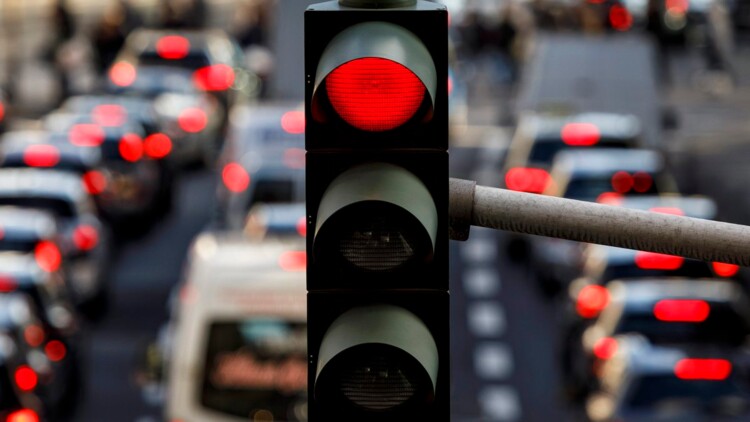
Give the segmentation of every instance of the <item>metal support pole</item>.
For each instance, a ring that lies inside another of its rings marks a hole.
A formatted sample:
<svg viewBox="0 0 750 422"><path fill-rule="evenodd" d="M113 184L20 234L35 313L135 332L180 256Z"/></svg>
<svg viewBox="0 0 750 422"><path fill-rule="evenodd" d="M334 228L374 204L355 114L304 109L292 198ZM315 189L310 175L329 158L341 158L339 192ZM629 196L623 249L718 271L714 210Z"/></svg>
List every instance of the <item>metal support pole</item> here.
<svg viewBox="0 0 750 422"><path fill-rule="evenodd" d="M470 224L477 226L517 232L668 254L706 261L722 262L750 266L750 227L740 225L631 209L548 196L525 193L481 186L477 186L474 191ZM454 224L454 210L467 206L466 199L469 195L451 198L451 224ZM466 181L450 179L451 191L465 185ZM466 224L465 218L461 215L456 215L455 225Z"/></svg>

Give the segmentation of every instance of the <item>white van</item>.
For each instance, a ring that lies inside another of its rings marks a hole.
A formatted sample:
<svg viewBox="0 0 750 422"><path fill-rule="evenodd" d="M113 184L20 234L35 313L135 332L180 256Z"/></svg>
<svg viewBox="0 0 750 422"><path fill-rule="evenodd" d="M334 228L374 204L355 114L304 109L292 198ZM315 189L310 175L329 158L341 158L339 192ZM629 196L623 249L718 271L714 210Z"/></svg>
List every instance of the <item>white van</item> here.
<svg viewBox="0 0 750 422"><path fill-rule="evenodd" d="M306 262L304 238L253 240L234 233L203 233L196 239L192 246L179 296L173 308L172 329L166 377L166 420L170 422L307 421L306 298L305 276Z"/></svg>

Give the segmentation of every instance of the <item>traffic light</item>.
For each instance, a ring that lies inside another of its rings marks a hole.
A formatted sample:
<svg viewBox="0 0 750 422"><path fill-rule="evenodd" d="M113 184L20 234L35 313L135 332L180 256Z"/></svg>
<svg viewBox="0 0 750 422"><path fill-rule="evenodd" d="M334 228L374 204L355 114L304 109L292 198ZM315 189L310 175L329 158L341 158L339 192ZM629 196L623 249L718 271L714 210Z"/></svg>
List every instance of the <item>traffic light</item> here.
<svg viewBox="0 0 750 422"><path fill-rule="evenodd" d="M311 5L305 13L306 141L308 292L309 421L449 421L448 177L448 127L447 10L437 3L411 0L343 0Z"/></svg>

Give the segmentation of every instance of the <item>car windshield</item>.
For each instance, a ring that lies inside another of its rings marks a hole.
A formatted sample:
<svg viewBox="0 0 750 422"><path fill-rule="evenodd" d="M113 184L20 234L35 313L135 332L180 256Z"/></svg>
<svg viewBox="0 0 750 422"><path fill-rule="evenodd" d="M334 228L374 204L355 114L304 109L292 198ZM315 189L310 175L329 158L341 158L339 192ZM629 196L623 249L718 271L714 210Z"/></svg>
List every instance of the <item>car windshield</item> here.
<svg viewBox="0 0 750 422"><path fill-rule="evenodd" d="M637 266L635 260L625 263L607 266L603 276L600 281L605 282L617 279L628 279L642 277L692 277L697 278L712 277L713 273L707 263L700 261L686 259L680 267L674 270L668 269L644 269Z"/></svg>
<svg viewBox="0 0 750 422"><path fill-rule="evenodd" d="M572 178L567 186L564 194L564 198L584 200L594 200L603 193L626 189L628 187L614 186L613 179L614 175L581 176ZM647 188L637 191L633 189L629 189L624 193L627 195L651 195L659 193L656 183L651 183Z"/></svg>
<svg viewBox="0 0 750 422"><path fill-rule="evenodd" d="M139 65L146 66L163 66L194 70L207 66L211 64L208 59L204 54L191 54L179 59L165 59L157 54L155 51L148 51L138 56Z"/></svg>
<svg viewBox="0 0 750 422"><path fill-rule="evenodd" d="M656 408L676 403L683 405L695 405L712 408L721 407L733 401L740 401L746 410L750 399L746 385L740 381L732 378L722 381L700 380L682 380L671 374L667 375L656 375L646 376L634 381L624 402L629 406L635 408ZM713 409L720 412L720 409Z"/></svg>
<svg viewBox="0 0 750 422"><path fill-rule="evenodd" d="M306 323L292 322L275 318L255 318L246 320L213 322L209 327L204 371L200 395L201 405L219 412L244 418L263 412L269 420L281 420L292 421L304 419L302 415L306 414L307 365L306 354Z"/></svg>

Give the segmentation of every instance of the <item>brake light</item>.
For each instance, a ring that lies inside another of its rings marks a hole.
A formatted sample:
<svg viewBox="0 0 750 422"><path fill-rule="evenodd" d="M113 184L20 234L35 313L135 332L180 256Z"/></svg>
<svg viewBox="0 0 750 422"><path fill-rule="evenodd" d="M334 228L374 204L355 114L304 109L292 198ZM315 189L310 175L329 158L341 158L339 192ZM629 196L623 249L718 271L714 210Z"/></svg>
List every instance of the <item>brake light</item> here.
<svg viewBox="0 0 750 422"><path fill-rule="evenodd" d="M614 356L617 351L619 346L617 341L613 338L609 337L604 337L596 341L594 345L593 350L594 356L601 360L609 360Z"/></svg>
<svg viewBox="0 0 750 422"><path fill-rule="evenodd" d="M289 148L284 151L283 156L283 161L285 166L289 168L296 169L301 169L305 168L305 150L298 148Z"/></svg>
<svg viewBox="0 0 750 422"><path fill-rule="evenodd" d="M615 30L620 31L625 31L629 30L632 25L633 21L632 15L630 13L624 6L620 5L613 5L609 11L609 20L611 25Z"/></svg>
<svg viewBox="0 0 750 422"><path fill-rule="evenodd" d="M99 236L97 230L93 227L89 225L81 225L76 227L73 233L73 240L75 245L79 250L84 251L88 251L92 249L97 245L99 240Z"/></svg>
<svg viewBox="0 0 750 422"><path fill-rule="evenodd" d="M621 206L623 201L623 195L619 193L613 192L604 192L597 197L596 202L601 204L615 206Z"/></svg>
<svg viewBox="0 0 750 422"><path fill-rule="evenodd" d="M3 103L1 101L0 103L0 121L1 123L5 116L5 107Z"/></svg>
<svg viewBox="0 0 750 422"><path fill-rule="evenodd" d="M653 179L651 175L645 172L636 172L633 176L633 190L639 193L644 193L648 192L651 188L653 184Z"/></svg>
<svg viewBox="0 0 750 422"><path fill-rule="evenodd" d="M303 134L305 131L305 116L303 111L288 111L282 115L281 122L282 129L286 132L292 134Z"/></svg>
<svg viewBox="0 0 750 422"><path fill-rule="evenodd" d="M236 193L243 192L249 186L250 180L249 174L247 172L239 163L229 163L222 169L222 180L229 191Z"/></svg>
<svg viewBox="0 0 750 422"><path fill-rule="evenodd" d="M673 207L654 207L649 209L649 211L659 213L674 215L680 216L684 216L685 215L683 211L679 208Z"/></svg>
<svg viewBox="0 0 750 422"><path fill-rule="evenodd" d="M596 125L589 123L569 123L564 125L561 131L561 137L564 143L571 146L591 146L597 144L601 137L600 131Z"/></svg>
<svg viewBox="0 0 750 422"><path fill-rule="evenodd" d="M691 322L695 323L705 321L709 315L710 311L710 306L706 301L700 300L674 299L672 300L660 300L654 306L653 311L654 315L658 320L668 322Z"/></svg>
<svg viewBox="0 0 750 422"><path fill-rule="evenodd" d="M15 291L18 287L18 283L13 277L6 275L0 275L0 293L6 293Z"/></svg>
<svg viewBox="0 0 750 422"><path fill-rule="evenodd" d="M67 349L65 345L60 341L56 340L52 340L46 344L44 350L46 354L50 361L54 362L58 362L64 359L67 354Z"/></svg>
<svg viewBox="0 0 750 422"><path fill-rule="evenodd" d="M610 298L609 292L605 287L597 285L587 285L581 289L577 297L576 306L577 313L583 318L589 319L598 316L603 309L609 304Z"/></svg>
<svg viewBox="0 0 750 422"><path fill-rule="evenodd" d="M166 36L159 39L155 45L157 53L161 58L169 60L176 60L184 58L188 55L190 48L190 43L185 37L173 35L171 36Z"/></svg>
<svg viewBox="0 0 750 422"><path fill-rule="evenodd" d="M142 158L143 154L143 142L139 136L131 133L122 136L119 143L118 147L121 157L125 160L131 162L136 162Z"/></svg>
<svg viewBox="0 0 750 422"><path fill-rule="evenodd" d="M26 165L32 167L52 167L59 163L60 157L60 152L54 145L40 144L35 144L27 147L24 152L23 156L23 160Z"/></svg>
<svg viewBox="0 0 750 422"><path fill-rule="evenodd" d="M38 377L36 373L32 368L27 365L20 365L16 370L14 375L14 379L16 384L20 390L25 391L32 391L37 385L38 381Z"/></svg>
<svg viewBox="0 0 750 422"><path fill-rule="evenodd" d="M719 381L727 379L731 373L732 369L732 365L729 361L722 359L682 359L675 364L674 371L677 378L685 380L706 380Z"/></svg>
<svg viewBox="0 0 750 422"><path fill-rule="evenodd" d="M548 172L542 169L534 168L526 168L518 167L516 168L512 168L506 173L505 178L506 187L511 190L524 192L541 193L545 191L551 182L550 176Z"/></svg>
<svg viewBox="0 0 750 422"><path fill-rule="evenodd" d="M34 411L30 409L22 409L9 414L7 418L7 422L39 422L40 420L38 414Z"/></svg>
<svg viewBox="0 0 750 422"><path fill-rule="evenodd" d="M306 218L303 216L298 219L298 220L296 224L296 229L298 234L302 237L306 237L306 227L307 229Z"/></svg>
<svg viewBox="0 0 750 422"><path fill-rule="evenodd" d="M689 4L689 0L665 0L665 7L667 12L674 15L683 15L688 12Z"/></svg>
<svg viewBox="0 0 750 422"><path fill-rule="evenodd" d="M82 180L85 188L87 192L91 195L97 195L103 193L107 186L107 180L105 176L101 171L92 170L87 172L82 176Z"/></svg>
<svg viewBox="0 0 750 422"><path fill-rule="evenodd" d="M43 329L38 325L30 325L24 329L24 338L27 344L32 347L38 347L44 342L45 338L45 333Z"/></svg>
<svg viewBox="0 0 750 422"><path fill-rule="evenodd" d="M58 270L62 262L62 256L60 250L54 242L47 240L37 242L34 253L35 259L38 265L44 270L48 272L53 272Z"/></svg>
<svg viewBox="0 0 750 422"><path fill-rule="evenodd" d="M169 155L172 149L172 141L167 135L160 133L156 133L148 136L144 141L144 151L147 156L154 159L162 159Z"/></svg>
<svg viewBox="0 0 750 422"><path fill-rule="evenodd" d="M234 70L231 66L224 64L218 64L201 68L195 71L193 75L193 81L195 86L199 89L206 91L223 91L228 89L234 84L235 76Z"/></svg>
<svg viewBox="0 0 750 422"><path fill-rule="evenodd" d="M623 194L629 192L633 188L634 182L633 177L629 173L622 171L617 171L611 178L611 184L614 190L618 193Z"/></svg>
<svg viewBox="0 0 750 422"><path fill-rule="evenodd" d="M88 147L95 147L99 146L104 142L105 134L102 128L95 124L76 124L69 129L68 136L69 142L74 145Z"/></svg>
<svg viewBox="0 0 750 422"><path fill-rule="evenodd" d="M678 269L683 265L684 259L683 257L658 253L642 251L638 251L636 254L635 259L636 266L641 269L648 270L662 270L673 271Z"/></svg>
<svg viewBox="0 0 750 422"><path fill-rule="evenodd" d="M454 86L453 78L450 75L448 78L448 86L447 91L448 89L448 95L450 96L452 93Z"/></svg>
<svg viewBox="0 0 750 422"><path fill-rule="evenodd" d="M201 131L206 127L208 120L205 112L198 108L189 108L182 111L178 117L178 124L183 131L190 133L196 133Z"/></svg>
<svg viewBox="0 0 750 422"><path fill-rule="evenodd" d="M739 271L739 266L737 265L725 263L717 262L713 262L712 267L714 271L718 276L723 277L731 277L736 275Z"/></svg>
<svg viewBox="0 0 750 422"><path fill-rule="evenodd" d="M122 87L126 87L131 85L135 82L137 75L135 67L131 64L127 62L116 62L111 68L109 72L109 77L112 82L116 85Z"/></svg>
<svg viewBox="0 0 750 422"><path fill-rule="evenodd" d="M122 106L115 104L102 104L95 107L94 108L91 113L92 119L98 125L109 127L115 127L122 126L127 120L128 115L126 110Z"/></svg>
<svg viewBox="0 0 750 422"><path fill-rule="evenodd" d="M279 258L278 263L281 268L286 271L302 271L306 270L307 262L306 251L286 251L281 254Z"/></svg>

